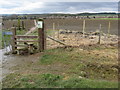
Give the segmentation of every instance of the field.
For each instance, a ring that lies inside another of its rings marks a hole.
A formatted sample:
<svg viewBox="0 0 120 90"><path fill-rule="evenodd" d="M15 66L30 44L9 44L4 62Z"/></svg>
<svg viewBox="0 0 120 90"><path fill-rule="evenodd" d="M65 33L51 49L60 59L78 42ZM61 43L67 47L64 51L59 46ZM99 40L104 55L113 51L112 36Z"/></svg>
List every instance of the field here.
<svg viewBox="0 0 120 90"><path fill-rule="evenodd" d="M18 25L18 20L6 20L8 21L3 21L4 26L3 24L2 29L6 30L10 30L12 26L13 28L13 25L16 26ZM31 28L34 27L34 21L32 20L24 20L24 24L27 31ZM21 24L22 24L22 23L21 22Z"/></svg>
<svg viewBox="0 0 120 90"><path fill-rule="evenodd" d="M57 19L53 20L55 19L51 20L52 19L48 20L47 19L45 20L46 24L46 28L49 29L53 29L53 23L55 23L55 28L58 29L69 30L73 30L82 31L83 29L83 20L81 19ZM112 20L106 19L108 20L104 19L86 19L86 23L85 32L93 32L99 29L99 25L101 24L102 26L102 30L100 30L104 33L107 33L108 29L108 25L109 21L111 22L111 26L110 31L111 34L118 34L118 20Z"/></svg>
<svg viewBox="0 0 120 90"><path fill-rule="evenodd" d="M3 80L3 88L118 88L118 71L120 68L118 64L118 36L116 36L118 31L118 25L117 20L110 20L112 19L106 20L90 19L86 19L85 37L82 33L81 34L83 27L83 20L81 19L45 19L46 30L47 34L48 35L66 44L66 46L60 44L48 38L46 40L47 49L44 52L38 53L31 55L25 54L27 55L12 55L6 63L3 63L3 70L7 71L8 70L10 72L3 72L3 76L5 77ZM29 25L27 26L26 31L17 31L18 34L25 34L25 32L29 29L33 27L34 27L34 25L33 21L28 21ZM95 31L98 30L101 23L102 25L101 42L99 45L98 41L99 37L99 33ZM17 22L7 21L3 23L9 23L11 22L11 24L4 24L4 30L6 27L6 29L11 27L13 23ZM110 35L106 34L108 29L108 25L109 21L111 22ZM37 30L36 30L29 34L31 35L35 35L37 34ZM116 35L111 35L111 34L115 34ZM93 34L96 33L98 34Z"/></svg>
<svg viewBox="0 0 120 90"><path fill-rule="evenodd" d="M44 20L46 25L46 29L53 29L53 22L55 25L55 29L71 30L73 30L82 31L83 29L83 19L46 19ZM102 27L102 32L107 33L108 31L108 25L110 20L111 24L110 29L110 34L116 34L117 36L118 32L118 21L117 19L113 20L115 19L86 19L86 23L85 32L91 32L91 31L93 32L99 29L99 26L101 23ZM4 25L3 28L5 29L9 29L14 25L12 24L17 25L17 21L3 21ZM33 27L34 27L34 21L32 20L25 20L25 24L26 30L28 30Z"/></svg>

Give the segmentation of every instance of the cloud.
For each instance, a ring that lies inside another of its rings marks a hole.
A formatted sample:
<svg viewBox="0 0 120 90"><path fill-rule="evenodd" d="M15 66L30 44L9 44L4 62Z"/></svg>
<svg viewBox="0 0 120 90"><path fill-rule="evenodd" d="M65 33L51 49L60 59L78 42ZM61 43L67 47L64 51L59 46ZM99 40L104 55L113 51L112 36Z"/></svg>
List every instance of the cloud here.
<svg viewBox="0 0 120 90"><path fill-rule="evenodd" d="M23 2L22 4L18 5L16 5L16 7L10 6L10 3L8 3L8 7L7 8L3 7L0 8L0 13L2 14L3 13L8 14L12 14L15 13L13 14L22 13L27 13L27 11L35 10L35 9L39 8L39 9L44 7L44 3L42 2L33 2L35 3L29 2ZM15 6L15 4L13 5ZM9 8L10 7L12 8Z"/></svg>
<svg viewBox="0 0 120 90"><path fill-rule="evenodd" d="M0 1L0 14L33 14L50 13L72 13L89 12L106 12L104 11L111 12L117 12L118 10L118 2L41 2L42 0L39 1L39 0L12 0L11 1L9 0L4 1L6 0L2 1ZM113 1L117 1L118 0L111 0ZM94 1L98 1L96 0L91 0ZM54 1L56 0L51 0ZM62 1L64 0L59 0ZM85 1L87 0L83 0ZM112 1L110 0L108 0L110 1ZM47 0L44 0L45 1Z"/></svg>

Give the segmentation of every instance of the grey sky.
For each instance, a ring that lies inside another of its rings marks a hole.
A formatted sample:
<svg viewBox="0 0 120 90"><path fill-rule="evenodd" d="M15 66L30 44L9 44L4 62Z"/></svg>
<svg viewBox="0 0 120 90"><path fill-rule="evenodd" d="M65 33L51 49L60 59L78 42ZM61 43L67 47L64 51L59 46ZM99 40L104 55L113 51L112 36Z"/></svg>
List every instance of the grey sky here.
<svg viewBox="0 0 120 90"><path fill-rule="evenodd" d="M49 0L47 0L42 1L44 0L1 0L0 3L0 14L33 14L50 13L73 13L90 12L117 12L118 10L118 2L116 2L120 0L101 0L101 2L98 1L100 0L91 0L89 3L88 0L67 0L65 3L65 0L59 0L62 2L54 2L57 0L50 0L49 1L50 2L44 2L47 1ZM102 2L103 1L105 2ZM110 2L111 1L113 2Z"/></svg>

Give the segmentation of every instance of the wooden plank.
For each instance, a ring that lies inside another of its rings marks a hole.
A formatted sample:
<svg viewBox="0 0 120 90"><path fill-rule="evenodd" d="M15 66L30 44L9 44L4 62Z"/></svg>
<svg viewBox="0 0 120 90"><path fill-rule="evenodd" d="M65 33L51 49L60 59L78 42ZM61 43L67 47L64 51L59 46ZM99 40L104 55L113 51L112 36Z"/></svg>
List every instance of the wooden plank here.
<svg viewBox="0 0 120 90"><path fill-rule="evenodd" d="M46 48L46 25L44 24L43 28L44 26L44 51Z"/></svg>
<svg viewBox="0 0 120 90"><path fill-rule="evenodd" d="M50 39L63 45L65 45L65 43L63 43L63 42L53 38L53 37L48 36L46 37Z"/></svg>
<svg viewBox="0 0 120 90"><path fill-rule="evenodd" d="M12 27L12 34L13 32L12 41L12 53L16 53L16 48L17 50L16 44L18 44L14 41L16 41L15 35L16 37L16 28L14 27Z"/></svg>
<svg viewBox="0 0 120 90"><path fill-rule="evenodd" d="M38 36L33 35L35 36L31 35L17 35L15 36L17 39L22 38L38 38Z"/></svg>
<svg viewBox="0 0 120 90"><path fill-rule="evenodd" d="M83 38L85 35L85 25L86 21L84 19L83 21Z"/></svg>
<svg viewBox="0 0 120 90"><path fill-rule="evenodd" d="M99 37L98 44L102 43L101 42L101 25L100 23L99 30Z"/></svg>
<svg viewBox="0 0 120 90"><path fill-rule="evenodd" d="M25 47L17 47L17 50L24 50L28 48Z"/></svg>
<svg viewBox="0 0 120 90"><path fill-rule="evenodd" d="M38 42L39 48L38 48L40 52L43 52L45 48L45 38L44 40L45 36L44 32L45 34L44 29L44 21L43 20L39 20L37 21L42 21L43 23L42 24L42 28L39 28L38 26Z"/></svg>
<svg viewBox="0 0 120 90"><path fill-rule="evenodd" d="M38 39L39 50L41 53L42 49L42 42L41 44L42 40L42 29L40 28L38 28L38 34L39 38Z"/></svg>
<svg viewBox="0 0 120 90"><path fill-rule="evenodd" d="M111 22L109 20L108 29L108 36L109 38L110 34Z"/></svg>
<svg viewBox="0 0 120 90"><path fill-rule="evenodd" d="M14 42L38 42L38 40L17 40Z"/></svg>
<svg viewBox="0 0 120 90"><path fill-rule="evenodd" d="M17 47L26 47L28 46L23 44L23 45L18 44L20 45L14 45Z"/></svg>

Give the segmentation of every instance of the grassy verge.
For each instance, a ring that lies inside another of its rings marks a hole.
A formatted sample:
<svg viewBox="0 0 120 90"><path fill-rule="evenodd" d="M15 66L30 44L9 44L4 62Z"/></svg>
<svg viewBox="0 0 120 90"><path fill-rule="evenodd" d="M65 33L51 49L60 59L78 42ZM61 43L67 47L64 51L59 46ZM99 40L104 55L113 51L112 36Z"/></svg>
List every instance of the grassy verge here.
<svg viewBox="0 0 120 90"><path fill-rule="evenodd" d="M59 48L47 50L41 55L39 60L35 61L34 62L29 60L27 62L14 67L12 69L18 71L13 74L8 75L3 81L3 87L8 88L39 88L43 87L50 88L117 88L118 86L117 79L118 79L117 75L118 71L117 58L117 47L107 47L100 45L102 46L92 46L77 48L71 48L73 47L67 48Z"/></svg>
<svg viewBox="0 0 120 90"><path fill-rule="evenodd" d="M97 47L90 47L86 50L80 50L77 48L65 48L67 49L62 48L54 49L46 51L44 55L41 58L40 63L46 65L51 64L55 63L53 64L61 63L69 66L69 69L67 69L66 73L72 75L85 77L93 79L97 78L98 79L114 80L118 78L117 75L117 69L119 68L114 68L118 66L117 64L117 49L115 48L110 48L108 49L104 47L95 46ZM116 54L114 54L115 52Z"/></svg>
<svg viewBox="0 0 120 90"><path fill-rule="evenodd" d="M4 88L10 87L8 88L42 88L40 87L45 88L116 88L118 87L117 83L106 81L101 81L91 80L83 78L74 77L70 77L67 79L64 78L66 77L59 75L51 74L45 73L47 74L37 74L31 75L33 74L27 75L22 75L22 76L19 74L10 74L6 80L7 82L6 81L3 85ZM8 81L11 79L12 79L12 81Z"/></svg>

